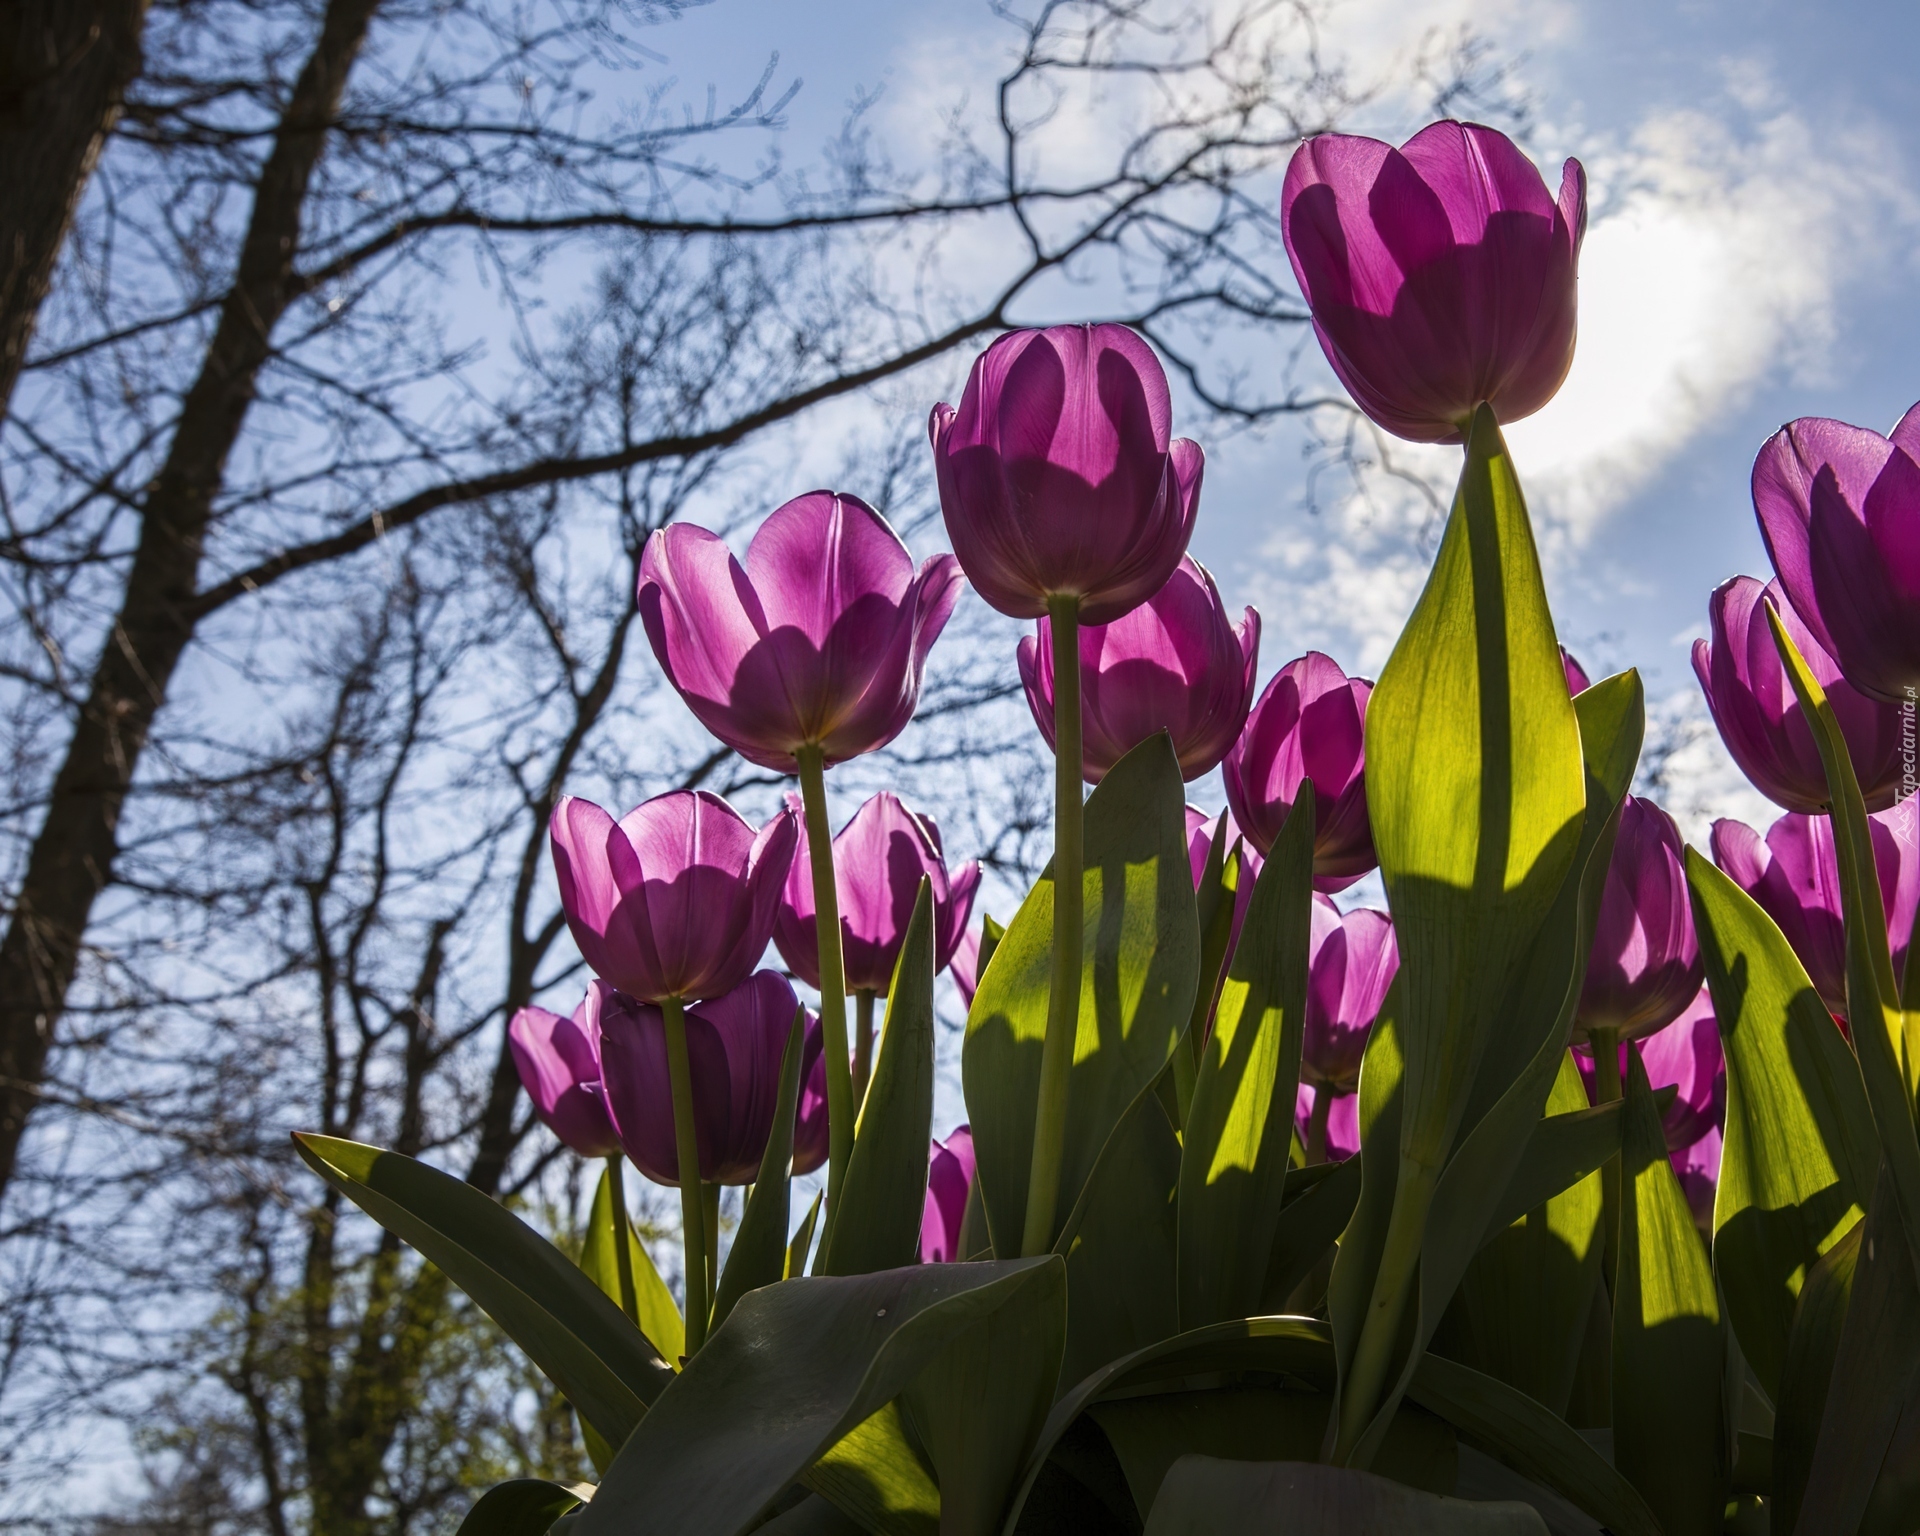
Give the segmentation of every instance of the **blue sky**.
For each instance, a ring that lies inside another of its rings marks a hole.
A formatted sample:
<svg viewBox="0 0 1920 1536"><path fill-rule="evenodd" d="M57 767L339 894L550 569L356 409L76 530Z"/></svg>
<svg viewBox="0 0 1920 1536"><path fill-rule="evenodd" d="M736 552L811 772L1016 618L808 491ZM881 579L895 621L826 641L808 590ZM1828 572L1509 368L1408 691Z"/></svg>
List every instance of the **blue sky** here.
<svg viewBox="0 0 1920 1536"><path fill-rule="evenodd" d="M1775 427L1798 414L1833 415L1884 429L1920 395L1920 314L1910 302L1920 248L1920 88L1909 65L1920 37L1920 7L1881 0L1814 6L1771 0L1348 0L1328 7L1321 36L1381 93L1354 126L1402 133L1423 119L1418 96L1398 84L1419 48L1466 25L1492 45L1532 107L1527 146L1555 184L1563 156L1578 154L1591 175L1591 224L1582 267L1581 349L1561 397L1510 434L1540 530L1562 635L1597 671L1639 665L1667 730L1696 736L1701 715L1686 653L1714 584L1739 571L1766 572L1745 487L1753 453ZM1386 484L1309 507L1300 425L1210 441L1207 490L1195 547L1232 601L1258 603L1266 619L1263 674L1312 645L1358 670L1377 671L1424 574L1430 518L1418 498ZM955 100L987 96L1008 34L983 3L928 7L855 1L827 7L725 0L653 35L685 92L738 89L777 50L781 78L799 78L785 153L798 162L832 132L857 92L881 92L873 119L901 157ZM1711 813L1765 814L1710 741L1687 749L1674 808L1697 838ZM1409 450L1404 458L1444 491L1458 461L1448 450Z"/></svg>

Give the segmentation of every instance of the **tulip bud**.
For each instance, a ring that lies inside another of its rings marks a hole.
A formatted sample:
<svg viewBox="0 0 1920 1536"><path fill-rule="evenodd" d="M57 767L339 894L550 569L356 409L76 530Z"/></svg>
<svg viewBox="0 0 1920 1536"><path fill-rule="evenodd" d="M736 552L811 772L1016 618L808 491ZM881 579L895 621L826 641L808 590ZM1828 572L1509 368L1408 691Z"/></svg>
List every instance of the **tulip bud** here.
<svg viewBox="0 0 1920 1536"><path fill-rule="evenodd" d="M991 607L1016 618L1041 618L1051 596L1077 596L1082 623L1107 624L1150 598L1165 583L1187 547L1197 509L1204 456L1196 443L1170 439L1171 401L1163 369L1148 342L1124 326L1104 324L1015 331L999 338L974 362L958 409L936 405L928 422L945 525L962 570Z"/></svg>
<svg viewBox="0 0 1920 1536"><path fill-rule="evenodd" d="M896 795L884 791L866 800L832 841L847 990L887 993L923 877L932 882L936 974L950 963L969 919L980 876L978 864L970 860L948 876L937 826L909 810ZM820 984L817 931L806 835L803 827L774 924L774 942L796 976L817 988Z"/></svg>
<svg viewBox="0 0 1920 1536"><path fill-rule="evenodd" d="M1356 1093L1367 1039L1400 964L1391 920L1385 912L1362 908L1343 914L1326 896L1314 896L1309 943L1309 977L1302 1046L1301 1081L1341 1094Z"/></svg>
<svg viewBox="0 0 1920 1536"><path fill-rule="evenodd" d="M539 1117L564 1144L583 1157L606 1157L619 1147L602 1091L597 996L591 989L570 1019L531 1005L517 1010L508 1026L508 1044L520 1078Z"/></svg>
<svg viewBox="0 0 1920 1536"><path fill-rule="evenodd" d="M1682 861L1684 843L1672 818L1652 801L1629 795L1622 807L1613 853L1604 886L1575 1026L1577 1037L1601 1029L1624 1041L1643 1038L1666 1026L1697 998L1704 975Z"/></svg>
<svg viewBox="0 0 1920 1536"><path fill-rule="evenodd" d="M958 1126L943 1143L936 1139L930 1143L929 1171L920 1245L921 1263L950 1263L963 1261L967 1256L959 1251L962 1224L975 1173L975 1154L969 1126Z"/></svg>
<svg viewBox="0 0 1920 1536"><path fill-rule="evenodd" d="M1735 819L1721 819L1712 828L1711 845L1715 863L1773 919L1805 968L1829 1013L1846 1018L1846 962L1843 903L1830 818L1790 813L1775 821L1764 836ZM1920 891L1920 800L1910 797L1893 808L1870 816L1868 824L1881 888L1896 976L1904 972Z"/></svg>
<svg viewBox="0 0 1920 1536"><path fill-rule="evenodd" d="M1732 758L1756 788L1787 810L1809 813L1824 810L1830 797L1824 768L1810 727L1800 709L1766 619L1764 600L1770 599L1834 710L1869 811L1889 807L1899 790L1901 770L1901 711L1866 697L1849 685L1776 581L1765 585L1741 575L1718 587L1709 602L1711 639L1695 640L1692 662L1719 732Z"/></svg>
<svg viewBox="0 0 1920 1536"><path fill-rule="evenodd" d="M951 555L934 555L916 571L907 549L881 515L855 497L818 490L788 502L766 518L749 545L744 569L717 536L689 524L675 524L654 533L643 552L638 589L639 611L653 650L669 680L707 730L746 759L779 772L796 773L798 749L817 744L828 766L884 746L903 730L917 707L926 657L959 596L959 570Z"/></svg>
<svg viewBox="0 0 1920 1536"><path fill-rule="evenodd" d="M1850 684L1871 700L1911 705L1920 686L1920 405L1914 406L1887 437L1833 420L1802 418L1781 429L1761 450L1752 473L1752 495L1761 531L1782 586L1810 630Z"/></svg>
<svg viewBox="0 0 1920 1536"><path fill-rule="evenodd" d="M1579 661L1562 644L1559 648L1565 676L1570 695L1577 696L1591 686L1589 675Z"/></svg>
<svg viewBox="0 0 1920 1536"><path fill-rule="evenodd" d="M1250 606L1237 626L1229 618L1211 574L1185 555L1165 585L1146 602L1110 624L1080 626L1083 778L1094 785L1131 749L1163 730L1169 731L1184 780L1192 781L1217 766L1240 735L1254 694L1260 627L1259 613ZM1018 666L1029 706L1050 749L1055 743L1051 620L1041 617L1035 635L1023 637L1018 646Z"/></svg>
<svg viewBox="0 0 1920 1536"><path fill-rule="evenodd" d="M1585 174L1577 161L1567 160L1557 203L1536 168L1505 135L1482 126L1443 120L1423 129L1399 149L1368 138L1324 133L1304 142L1291 159L1281 195L1281 231L1326 358L1361 410L1387 431L1416 442L1462 442L1476 406L1486 401L1504 425L1536 412L1555 394L1570 368L1575 344L1577 259L1586 223Z"/></svg>
<svg viewBox="0 0 1920 1536"><path fill-rule="evenodd" d="M617 823L598 805L573 797L563 797L550 819L551 847L565 920L589 968L616 988L640 1000L711 998L730 991L747 978L767 948L779 896L799 837L797 817L783 810L758 833L723 799L704 791L676 791L648 800Z"/></svg>
<svg viewBox="0 0 1920 1536"><path fill-rule="evenodd" d="M1345 888L1377 865L1367 813L1364 777L1364 711L1373 686L1370 680L1347 677L1328 656L1312 652L1280 669L1255 704L1240 738L1222 763L1227 798L1239 826L1261 855L1270 850L1286 819L1303 778L1311 780L1315 789L1316 827L1314 854L1315 889L1331 893Z"/></svg>
<svg viewBox="0 0 1920 1536"><path fill-rule="evenodd" d="M701 1180L742 1186L757 1179L777 1105L781 1059L798 1004L790 985L780 973L763 969L726 994L686 1010L685 1023ZM606 1096L620 1142L635 1165L656 1184L678 1186L679 1175L664 1016L659 1008L616 993L602 981L594 984L599 989Z"/></svg>

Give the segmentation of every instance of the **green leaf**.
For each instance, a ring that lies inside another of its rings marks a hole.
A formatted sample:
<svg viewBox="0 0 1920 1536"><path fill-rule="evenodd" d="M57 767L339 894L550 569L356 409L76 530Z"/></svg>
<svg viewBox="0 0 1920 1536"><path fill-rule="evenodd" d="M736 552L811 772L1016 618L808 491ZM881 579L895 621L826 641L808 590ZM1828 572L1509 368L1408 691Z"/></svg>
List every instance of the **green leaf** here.
<svg viewBox="0 0 1920 1536"><path fill-rule="evenodd" d="M575 1488L541 1479L515 1479L495 1485L484 1493L470 1509L458 1528L457 1536L543 1536L560 1516L582 1504L593 1493L590 1487Z"/></svg>
<svg viewBox="0 0 1920 1536"><path fill-rule="evenodd" d="M1653 1510L1666 1536L1718 1536L1730 1481L1729 1438L1722 1412L1726 1341L1710 1263L1669 1157L1662 1124L1637 1050L1630 1050L1622 1140L1619 1245L1613 1312L1612 1392L1615 1466L1633 1483Z"/></svg>
<svg viewBox="0 0 1920 1536"><path fill-rule="evenodd" d="M1179 1309L1183 1329L1246 1315L1259 1305L1284 1194L1294 1119L1307 982L1309 929L1312 906L1314 803L1310 781L1302 789L1257 878L1201 1060L1182 1148L1178 1197Z"/></svg>
<svg viewBox="0 0 1920 1536"><path fill-rule="evenodd" d="M1771 1491L1775 1528L1785 1535L1795 1528L1813 1459L1833 1376L1865 1228L1862 1217L1815 1262L1799 1292L1780 1381L1773 1439Z"/></svg>
<svg viewBox="0 0 1920 1536"><path fill-rule="evenodd" d="M794 1278L805 1274L814 1232L823 1203L824 1191L817 1192L787 1246L783 1278Z"/></svg>
<svg viewBox="0 0 1920 1536"><path fill-rule="evenodd" d="M629 1220L626 1225L640 1329L662 1359L672 1365L684 1355L684 1324L679 1307ZM610 1179L604 1169L593 1199L580 1267L611 1300L619 1304L620 1290L613 1240L613 1199Z"/></svg>
<svg viewBox="0 0 1920 1536"><path fill-rule="evenodd" d="M1578 1432L1527 1395L1491 1377L1441 1356L1423 1355L1409 1385L1407 1397L1451 1423L1464 1439L1525 1477L1564 1496L1618 1536L1662 1536L1660 1524L1639 1494Z"/></svg>
<svg viewBox="0 0 1920 1536"><path fill-rule="evenodd" d="M810 1494L792 1507L763 1524L754 1528L754 1536L863 1536L864 1528L822 1496Z"/></svg>
<svg viewBox="0 0 1920 1536"><path fill-rule="evenodd" d="M1104 1364L1178 1333L1176 1199L1181 1157L1180 1143L1151 1084L1139 1094L1114 1128L1054 1247L1066 1259L1068 1298L1066 1344L1059 1379L1073 1384Z"/></svg>
<svg viewBox="0 0 1920 1536"><path fill-rule="evenodd" d="M1300 1172L1327 1170L1327 1174L1288 1199L1275 1226L1259 1311L1271 1313L1283 1312L1295 1289L1322 1259L1352 1219L1362 1189L1362 1161L1355 1156L1335 1165L1322 1165Z"/></svg>
<svg viewBox="0 0 1920 1536"><path fill-rule="evenodd" d="M920 1266L858 1276L800 1278L749 1293L661 1397L621 1451L581 1519L575 1536L734 1536L767 1510L778 1496L832 1446L900 1393L940 1351L1030 1285L1059 1286L1061 1260L1052 1256L994 1263Z"/></svg>
<svg viewBox="0 0 1920 1536"><path fill-rule="evenodd" d="M1601 1187L1597 1171L1569 1181L1509 1224L1501 1226L1476 1255L1462 1282L1460 1296L1472 1329L1478 1368L1523 1391L1562 1417L1566 1413L1595 1285L1600 1280ZM1558 1119L1574 1119L1582 1132L1588 1128L1585 1089L1570 1052L1566 1052L1548 1104L1550 1115L1537 1125L1513 1182L1528 1186L1565 1168L1541 1146L1575 1139L1548 1133ZM1610 1134L1598 1137L1604 1153L1589 1166L1597 1169L1607 1152L1618 1149L1618 1116L1600 1122Z"/></svg>
<svg viewBox="0 0 1920 1536"><path fill-rule="evenodd" d="M825 1452L805 1475L803 1481L868 1531L881 1536L934 1536L941 1523L941 1496L932 1471L909 1426L898 1398L877 1410Z"/></svg>
<svg viewBox="0 0 1920 1536"><path fill-rule="evenodd" d="M1361 1165L1361 1189L1350 1220L1342 1233L1329 1280L1327 1304L1341 1380L1348 1375L1371 1299L1398 1184L1403 1063L1398 1038L1398 1019L1403 997L1402 977L1396 974L1366 1042L1359 1084L1360 1151L1353 1160Z"/></svg>
<svg viewBox="0 0 1920 1536"><path fill-rule="evenodd" d="M1070 1212L1116 1122L1166 1063L1189 1011L1197 979L1200 940L1184 821L1184 789L1170 740L1163 732L1125 754L1086 801L1084 831L1085 968L1070 1084L1058 1205L1062 1218ZM961 1063L988 1225L996 1253L1014 1250L1022 1237L1049 987L1053 886L1049 868L1017 912L981 981L969 1017Z"/></svg>
<svg viewBox="0 0 1920 1536"><path fill-rule="evenodd" d="M931 883L923 876L890 986L884 1028L837 1212L831 1212L816 1273L826 1275L871 1273L916 1262L926 1195L934 1084L935 1020L933 1004L934 950Z"/></svg>
<svg viewBox="0 0 1920 1536"><path fill-rule="evenodd" d="M1880 1159L1859 1065L1778 928L1757 904L1708 861L1689 848L1684 860L1701 951L1723 1043L1727 1080L1726 1124L1714 1219L1714 1262L1738 1342L1763 1388L1777 1404L1796 1300L1804 1276L1862 1215Z"/></svg>
<svg viewBox="0 0 1920 1536"><path fill-rule="evenodd" d="M1800 1506L1799 1530L1813 1536L1908 1536L1920 1518L1920 1485L1915 1484L1914 1436L1920 1429L1920 1287L1916 1286L1892 1174L1883 1164L1865 1219L1817 1442Z"/></svg>
<svg viewBox="0 0 1920 1536"><path fill-rule="evenodd" d="M1241 1536L1368 1536L1372 1533L1404 1533L1408 1536L1545 1536L1547 1528L1539 1514L1525 1503L1473 1503L1426 1493L1369 1473L1297 1462L1230 1461L1189 1454L1172 1464L1146 1527L1147 1536L1215 1536L1226 1531Z"/></svg>
<svg viewBox="0 0 1920 1536"><path fill-rule="evenodd" d="M609 1445L621 1446L674 1377L642 1334L592 1280L543 1237L477 1189L403 1155L335 1138L296 1132L296 1150L313 1169L385 1227L431 1260L509 1335Z"/></svg>
<svg viewBox="0 0 1920 1536"><path fill-rule="evenodd" d="M758 1174L719 1280L713 1311L713 1326L717 1328L745 1292L782 1280L786 1271L790 1204L790 1166L799 1090L805 1007L797 1009L783 1052L774 1116Z"/></svg>
<svg viewBox="0 0 1920 1536"><path fill-rule="evenodd" d="M901 1400L908 1419L931 1460L940 1488L940 1536L990 1536L998 1530L1013 1488L1054 1399L1066 1337L1067 1283L1062 1267L1049 1268L1000 1308L981 1319L938 1354L909 1385Z"/></svg>
<svg viewBox="0 0 1920 1536"><path fill-rule="evenodd" d="M1552 1113L1539 1121L1488 1224L1487 1241L1493 1240L1530 1212L1596 1174L1619 1149L1622 1103L1616 1102ZM1564 1102L1561 1074L1547 1107ZM1671 1099L1671 1088L1662 1091Z"/></svg>

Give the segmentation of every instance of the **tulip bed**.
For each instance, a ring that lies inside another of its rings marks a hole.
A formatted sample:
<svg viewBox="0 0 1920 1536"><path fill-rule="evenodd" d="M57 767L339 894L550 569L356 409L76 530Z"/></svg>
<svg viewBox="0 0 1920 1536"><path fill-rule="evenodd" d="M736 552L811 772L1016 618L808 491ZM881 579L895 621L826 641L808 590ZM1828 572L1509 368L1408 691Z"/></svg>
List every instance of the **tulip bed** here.
<svg viewBox="0 0 1920 1536"><path fill-rule="evenodd" d="M1909 1533L1920 1527L1920 1026L1912 700L1920 675L1920 419L1884 437L1831 422L1795 422L1761 451L1753 493L1778 580L1738 578L1716 593L1695 667L1735 761L1789 813L1764 834L1723 821L1705 859L1657 806L1631 795L1645 717L1634 671L1592 683L1557 644L1522 490L1499 427L1544 405L1570 367L1585 181L1570 161L1558 199L1499 133L1439 122L1400 147L1329 135L1301 147L1282 194L1285 239L1327 358L1362 410L1404 438L1463 444L1462 474L1431 575L1376 685L1308 655L1253 699L1260 619L1233 621L1187 547L1201 495L1202 451L1174 437L1163 370L1142 338L1113 325L1010 333L978 358L958 408L935 407L930 433L952 551L916 566L884 520L855 498L817 491L775 511L739 562L712 533L674 525L648 546L637 602L664 673L722 744L799 782L799 797L762 829L706 793L665 794L620 819L577 799L555 808L551 842L564 912L595 983L572 1018L523 1009L510 1037L535 1109L576 1152L608 1160L579 1264L495 1202L404 1156L302 1136L310 1165L468 1290L571 1402L602 1480L593 1488L510 1481L480 1498L465 1528L504 1535L1091 1532ZM1016 660L1056 766L1055 857L1006 926L969 921L978 869L949 867L934 823L881 794L830 837L826 770L899 735L963 576L987 603L1037 624ZM962 1058L968 1126L932 1144L935 974L949 966L970 1003ZM628 1221L622 1160L681 1192L686 1300L676 1303ZM1185 806L1185 783L1222 765L1230 809L1212 817ZM1329 898L1377 866L1390 910L1342 910ZM746 1186L731 1246L719 1252L719 1186ZM763 957L769 942L821 999L815 1016ZM826 1192L795 1222L792 1177L824 1166Z"/></svg>

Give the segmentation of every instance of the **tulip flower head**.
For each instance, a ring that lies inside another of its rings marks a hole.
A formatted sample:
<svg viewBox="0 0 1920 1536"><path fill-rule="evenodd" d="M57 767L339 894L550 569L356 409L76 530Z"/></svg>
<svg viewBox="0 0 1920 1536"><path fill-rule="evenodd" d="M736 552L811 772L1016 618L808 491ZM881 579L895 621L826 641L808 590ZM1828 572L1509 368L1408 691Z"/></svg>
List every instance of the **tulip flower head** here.
<svg viewBox="0 0 1920 1536"><path fill-rule="evenodd" d="M1315 889L1331 893L1345 888L1377 865L1367 811L1364 776L1364 712L1374 684L1365 679L1348 677L1327 655L1312 652L1280 669L1254 705L1240 738L1222 762L1226 795L1238 825L1262 856L1270 850L1284 823L1303 779L1311 780L1315 789L1316 827L1314 854Z"/></svg>
<svg viewBox="0 0 1920 1536"><path fill-rule="evenodd" d="M1356 1093L1367 1039L1400 964L1391 920L1385 912L1360 907L1343 915L1327 897L1314 895L1309 940L1309 977L1302 1046L1301 1081L1340 1095Z"/></svg>
<svg viewBox="0 0 1920 1536"><path fill-rule="evenodd" d="M759 970L732 991L687 1009L685 1022L701 1179L709 1183L744 1185L757 1179L777 1105L781 1057L798 1005L791 986L779 972ZM606 1097L619 1138L630 1159L651 1180L671 1187L679 1182L664 1016L658 1007L620 995L598 981Z"/></svg>
<svg viewBox="0 0 1920 1536"><path fill-rule="evenodd" d="M1562 644L1559 648L1565 676L1570 695L1577 696L1591 686L1589 675L1579 661Z"/></svg>
<svg viewBox="0 0 1920 1536"><path fill-rule="evenodd" d="M801 1066L801 1089L797 1105L791 1173L796 1176L814 1172L827 1162L830 1149L826 1072L821 1019L809 1008L805 1025Z"/></svg>
<svg viewBox="0 0 1920 1536"><path fill-rule="evenodd" d="M1760 528L1779 579L1797 611L1851 685L1870 698L1893 704L1911 703L1920 684L1920 404L1907 412L1888 437L1830 419L1804 418L1788 424L1761 449L1752 474L1752 494Z"/></svg>
<svg viewBox="0 0 1920 1536"><path fill-rule="evenodd" d="M1211 574L1185 555L1170 578L1149 600L1110 624L1080 626L1083 778L1096 785L1125 753L1162 730L1169 731L1183 777L1190 782L1216 767L1239 737L1253 699L1260 632L1259 614L1250 606L1236 625L1227 613ZM1050 748L1056 745L1051 622L1044 616L1018 646L1018 666L1029 706Z"/></svg>
<svg viewBox="0 0 1920 1536"><path fill-rule="evenodd" d="M1324 1143L1322 1161L1339 1162L1351 1157L1360 1150L1359 1097L1357 1093L1339 1093L1302 1081L1298 1086L1296 1098L1296 1126L1304 1147L1311 1143L1314 1108L1323 1094L1328 1095L1328 1112L1323 1133Z"/></svg>
<svg viewBox="0 0 1920 1536"><path fill-rule="evenodd" d="M1887 808L1901 787L1901 709L1866 697L1843 678L1840 668L1814 635L1777 580L1763 586L1752 577L1739 576L1717 588L1709 603L1711 638L1694 641L1692 663L1723 741L1740 769L1759 790L1787 810L1812 814L1825 808L1829 795L1824 768L1811 730L1797 702L1765 615L1765 603L1770 600L1833 708L1869 810Z"/></svg>
<svg viewBox="0 0 1920 1536"><path fill-rule="evenodd" d="M1196 443L1170 437L1171 401L1162 365L1145 339L1123 326L1104 324L1015 331L998 338L974 363L958 408L937 404L928 422L945 525L962 570L992 607L1015 618L1041 618L1054 597L1077 597L1082 623L1110 624L1163 587L1187 547L1197 510L1204 456Z"/></svg>
<svg viewBox="0 0 1920 1536"><path fill-rule="evenodd" d="M758 963L771 936L777 904L799 838L797 817L784 809L757 833L725 800L704 791L675 791L647 801L617 822L601 807L576 797L562 798L549 823L552 853L566 922L589 968L617 989L644 1002L717 997L742 983Z"/></svg>
<svg viewBox="0 0 1920 1536"><path fill-rule="evenodd" d="M1423 129L1399 149L1369 138L1325 133L1308 140L1293 154L1281 193L1281 221L1288 253L1326 357L1361 409L1386 431L1416 442L1462 442L1477 405L1488 402L1501 423L1515 422L1545 406L1567 376L1575 346L1577 260L1586 222L1585 175L1578 161L1567 160L1557 201L1534 166L1505 135L1483 126L1443 120Z"/></svg>
<svg viewBox="0 0 1920 1536"><path fill-rule="evenodd" d="M1599 1030L1625 1040L1641 1039L1665 1027L1695 1000L1702 984L1704 967L1699 950L1682 860L1684 843L1673 819L1652 801L1629 795L1622 807L1618 831L1604 887L1576 1021L1577 1035Z"/></svg>
<svg viewBox="0 0 1920 1536"><path fill-rule="evenodd" d="M1763 837L1751 827L1729 818L1714 822L1710 840L1715 863L1767 912L1789 942L1829 1012L1846 1017L1846 959L1841 886L1830 818L1790 813L1776 820ZM1869 828L1885 910L1896 976L1903 973L1920 895L1920 800L1910 796L1892 809L1869 816Z"/></svg>
<svg viewBox="0 0 1920 1536"><path fill-rule="evenodd" d="M907 548L881 516L857 498L818 490L789 501L772 513L753 536L743 567L715 534L688 524L673 524L652 535L641 558L638 609L656 657L671 683L708 731L751 762L784 773L795 772L800 748L819 747L828 766L891 743L917 708L926 657L958 598L960 574L952 555L933 555L916 570Z"/></svg>
<svg viewBox="0 0 1920 1536"><path fill-rule="evenodd" d="M975 1154L969 1126L958 1126L943 1143L936 1139L930 1143L929 1171L920 1244L921 1263L950 1263L963 1261L967 1256L959 1251L962 1224L975 1173Z"/></svg>
<svg viewBox="0 0 1920 1536"><path fill-rule="evenodd" d="M937 825L915 814L894 793L882 792L865 801L832 841L847 990L887 993L923 876L932 881L936 974L949 965L965 931L981 876L977 862L969 861L948 875ZM816 988L820 985L817 931L806 838L803 828L774 924L774 942L794 973Z"/></svg>
<svg viewBox="0 0 1920 1536"><path fill-rule="evenodd" d="M582 1157L605 1157L618 1150L619 1144L604 1100L599 1044L598 993L591 989L569 1019L533 1005L518 1009L509 1024L508 1043L517 1071L539 1118L567 1146Z"/></svg>

